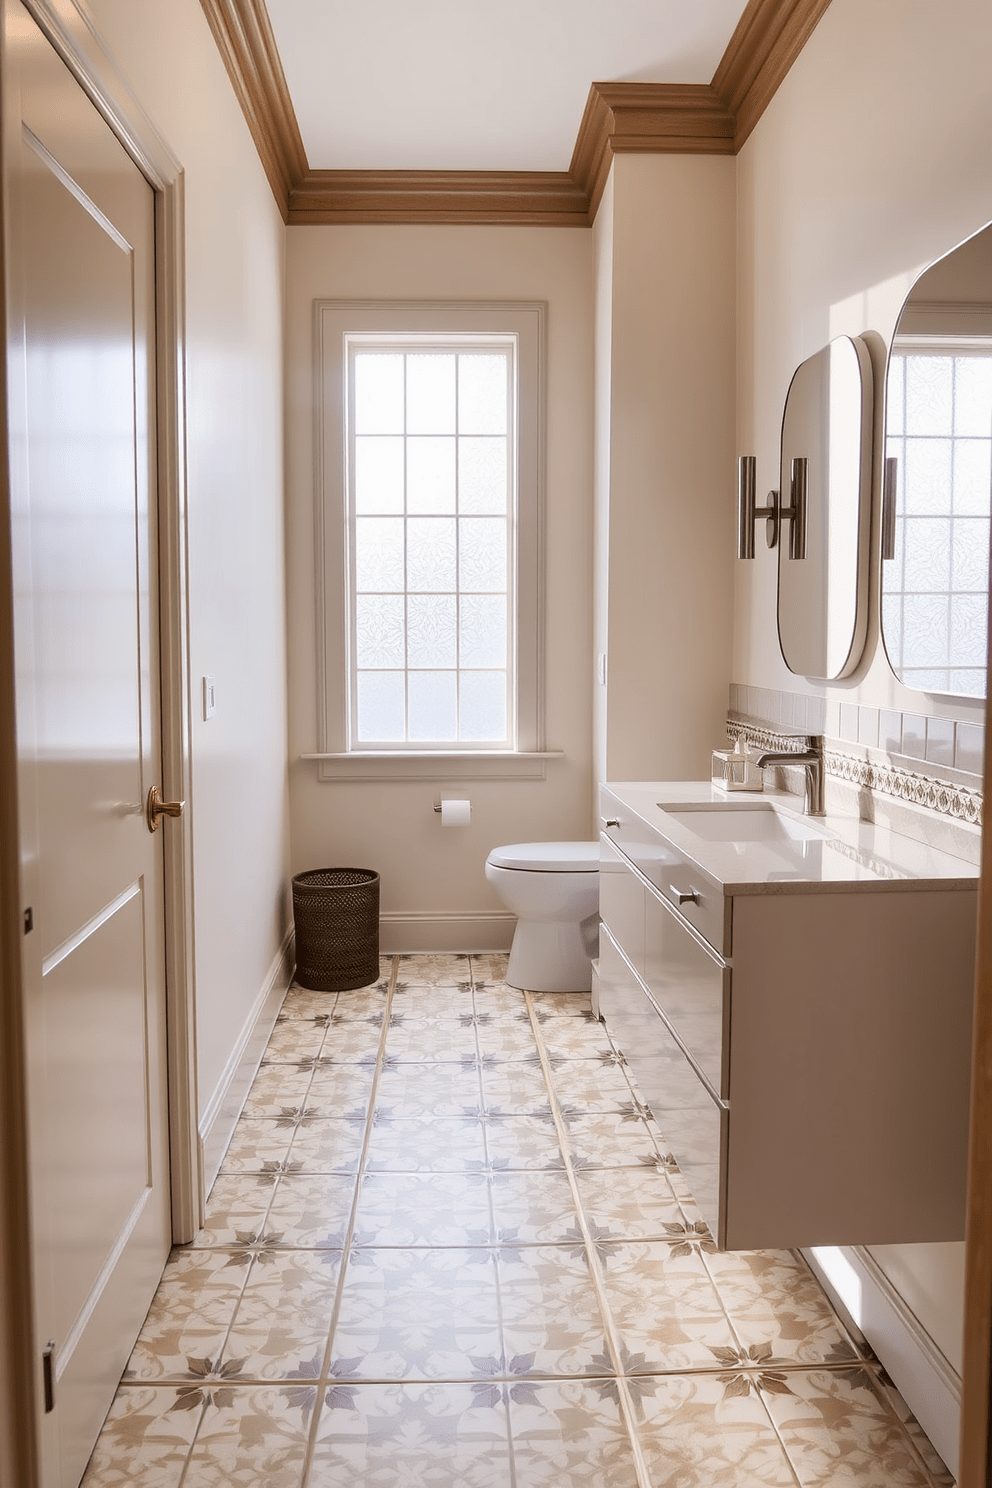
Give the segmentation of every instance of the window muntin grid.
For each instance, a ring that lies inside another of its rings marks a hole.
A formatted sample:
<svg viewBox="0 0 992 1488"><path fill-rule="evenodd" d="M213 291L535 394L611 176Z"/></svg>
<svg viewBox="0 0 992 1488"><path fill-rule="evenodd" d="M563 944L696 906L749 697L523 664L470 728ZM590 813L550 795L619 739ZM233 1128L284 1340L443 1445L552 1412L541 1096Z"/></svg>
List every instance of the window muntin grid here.
<svg viewBox="0 0 992 1488"><path fill-rule="evenodd" d="M886 455L897 459L895 556L883 566L882 624L886 650L895 672L906 685L928 691L984 696L987 640L988 577L992 491L992 346L985 344L974 349L930 347L892 351L887 382Z"/></svg>
<svg viewBox="0 0 992 1488"><path fill-rule="evenodd" d="M514 669L516 336L480 338L348 337L348 455L350 747L360 749L505 749L515 747Z"/></svg>

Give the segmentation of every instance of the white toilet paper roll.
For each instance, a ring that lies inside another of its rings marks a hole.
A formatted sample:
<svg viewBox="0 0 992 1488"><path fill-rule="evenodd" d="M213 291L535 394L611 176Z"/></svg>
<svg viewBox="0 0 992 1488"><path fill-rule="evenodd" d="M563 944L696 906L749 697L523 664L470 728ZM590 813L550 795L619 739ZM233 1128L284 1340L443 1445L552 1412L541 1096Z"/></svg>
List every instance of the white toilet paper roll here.
<svg viewBox="0 0 992 1488"><path fill-rule="evenodd" d="M471 816L471 802L467 799L446 799L441 801L441 823L443 827L466 826L470 824Z"/></svg>

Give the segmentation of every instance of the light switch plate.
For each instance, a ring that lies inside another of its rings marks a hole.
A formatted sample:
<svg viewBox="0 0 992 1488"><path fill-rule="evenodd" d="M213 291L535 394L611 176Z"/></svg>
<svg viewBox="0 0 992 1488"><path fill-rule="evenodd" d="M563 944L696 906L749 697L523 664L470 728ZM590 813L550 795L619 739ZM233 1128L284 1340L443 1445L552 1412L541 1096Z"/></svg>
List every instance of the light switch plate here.
<svg viewBox="0 0 992 1488"><path fill-rule="evenodd" d="M202 696L203 720L207 721L215 716L217 710L216 697L216 685L213 676L204 675L202 679Z"/></svg>

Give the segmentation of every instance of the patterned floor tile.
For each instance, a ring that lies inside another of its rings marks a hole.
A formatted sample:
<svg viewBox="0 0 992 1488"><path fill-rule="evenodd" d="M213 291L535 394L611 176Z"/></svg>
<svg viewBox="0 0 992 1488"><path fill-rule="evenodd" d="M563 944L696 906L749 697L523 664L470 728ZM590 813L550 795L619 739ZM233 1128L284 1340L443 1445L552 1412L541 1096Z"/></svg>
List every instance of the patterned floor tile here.
<svg viewBox="0 0 992 1488"><path fill-rule="evenodd" d="M344 1242L351 1213L357 1178L339 1174L321 1175L292 1174L280 1177L267 1218L267 1232L271 1244L291 1248L339 1249Z"/></svg>
<svg viewBox="0 0 992 1488"><path fill-rule="evenodd" d="M562 1172L501 1172L492 1177L492 1200L494 1221L499 1242L503 1244L552 1243L580 1239L581 1235L568 1177Z"/></svg>
<svg viewBox="0 0 992 1488"><path fill-rule="evenodd" d="M461 1246L484 1245L490 1243L492 1230L488 1179L481 1173L474 1175L438 1173L422 1174L370 1173L365 1176L360 1191L355 1223L356 1243L372 1246Z"/></svg>
<svg viewBox="0 0 992 1488"><path fill-rule="evenodd" d="M826 1297L802 1258L784 1251L720 1252L714 1249L704 1253L704 1260L743 1349L762 1351L762 1363L781 1364L855 1363L858 1358L857 1350L839 1322Z"/></svg>
<svg viewBox="0 0 992 1488"><path fill-rule="evenodd" d="M645 1167L654 1168L658 1165L659 1153L655 1140L647 1123L635 1113L608 1111L594 1114L570 1114L567 1119L570 1156L577 1169L592 1168Z"/></svg>
<svg viewBox="0 0 992 1488"><path fill-rule="evenodd" d="M294 983L287 992L280 1010L280 1019L307 1020L330 1015L336 1005L337 994L306 989Z"/></svg>
<svg viewBox="0 0 992 1488"><path fill-rule="evenodd" d="M796 1488L796 1479L761 1401L750 1380L736 1383L729 1379L698 1374L638 1379L638 1435L654 1488L789 1488ZM854 1480L845 1480L854 1488Z"/></svg>
<svg viewBox="0 0 992 1488"><path fill-rule="evenodd" d="M481 1488L503 1488L511 1480L505 1403L498 1388L463 1384L331 1384L326 1391L318 1428L309 1488L353 1488L363 1483L381 1488Z"/></svg>
<svg viewBox="0 0 992 1488"><path fill-rule="evenodd" d="M432 1116L460 1116L479 1109L481 1105L481 1091L478 1067L439 1063L435 1064L401 1065L384 1068L379 1079L376 1101L377 1114L411 1118L426 1118Z"/></svg>
<svg viewBox="0 0 992 1488"><path fill-rule="evenodd" d="M884 1400L867 1371L860 1367L840 1370L791 1371L773 1381L767 1376L757 1376L762 1398L778 1430L802 1488L827 1488L840 1483L857 1484L859 1488L928 1488L930 1479L906 1432Z"/></svg>
<svg viewBox="0 0 992 1488"><path fill-rule="evenodd" d="M955 1488L955 1480L916 1420L906 1402L892 1381L881 1367L877 1367L872 1376L879 1392L902 1423L933 1482L934 1488Z"/></svg>
<svg viewBox="0 0 992 1488"><path fill-rule="evenodd" d="M738 1344L700 1254L688 1246L674 1246L657 1242L618 1244L611 1242L600 1250L605 1260L605 1291L625 1351L624 1370L632 1374L720 1369L729 1357L738 1358Z"/></svg>
<svg viewBox="0 0 992 1488"><path fill-rule="evenodd" d="M369 1172L436 1172L440 1173L481 1172L486 1166L485 1126L481 1118L440 1117L427 1119L378 1119L371 1128L367 1166Z"/></svg>
<svg viewBox="0 0 992 1488"><path fill-rule="evenodd" d="M582 1247L534 1247L515 1249L504 1247L496 1254L502 1314L503 1371L510 1376L592 1376L612 1372L612 1362L607 1353L605 1325Z"/></svg>
<svg viewBox="0 0 992 1488"><path fill-rule="evenodd" d="M320 1065L314 1072L306 1098L307 1107L314 1114L330 1117L367 1107L371 1098L375 1067L355 1064Z"/></svg>
<svg viewBox="0 0 992 1488"><path fill-rule="evenodd" d="M263 1172L267 1164L284 1162L288 1159L290 1146L294 1135L294 1128L274 1118L260 1118L244 1117L237 1124L229 1146L221 1164L221 1173L226 1174Z"/></svg>
<svg viewBox="0 0 992 1488"><path fill-rule="evenodd" d="M478 1051L473 1017L470 1013L467 1018L421 1019L404 1015L401 1021L393 1019L388 1030L386 1046L386 1062L417 1063L476 1061Z"/></svg>
<svg viewBox="0 0 992 1488"><path fill-rule="evenodd" d="M518 1063L514 1064L482 1065L482 1082L486 1111L499 1114L544 1115L550 1111L546 1085L541 1067Z"/></svg>
<svg viewBox="0 0 992 1488"><path fill-rule="evenodd" d="M474 986L478 989L493 984L500 985L504 984L508 962L508 954L500 952L473 954L470 958L471 970Z"/></svg>
<svg viewBox="0 0 992 1488"><path fill-rule="evenodd" d="M541 1038L549 1055L555 1058L595 1058L601 1055L606 1056L612 1061L619 1057L603 1023L589 1016L588 1020L579 1016L568 1017L539 1015Z"/></svg>
<svg viewBox="0 0 992 1488"><path fill-rule="evenodd" d="M329 1021L319 1059L319 1066L375 1062L381 1041L381 1027L377 1022L357 1019L333 1018Z"/></svg>
<svg viewBox="0 0 992 1488"><path fill-rule="evenodd" d="M498 1299L494 1258L489 1250L480 1248L427 1250L383 1249L352 1250L342 1289L340 1312L332 1343L331 1370L338 1379L472 1379L486 1376L481 1363L500 1352Z"/></svg>
<svg viewBox="0 0 992 1488"><path fill-rule="evenodd" d="M292 1145L289 1156L294 1170L304 1174L343 1173L358 1173L364 1137L364 1127L359 1123L330 1118L311 1117L294 1127Z"/></svg>
<svg viewBox="0 0 992 1488"><path fill-rule="evenodd" d="M178 1488L202 1414L202 1405L187 1406L186 1397L174 1387L125 1385L119 1389L82 1480L81 1488Z"/></svg>
<svg viewBox="0 0 992 1488"><path fill-rule="evenodd" d="M467 955L444 954L416 954L400 956L397 974L397 984L428 986L464 987L471 990L471 961Z"/></svg>
<svg viewBox="0 0 992 1488"><path fill-rule="evenodd" d="M570 1110L588 1113L623 1110L631 1104L631 1090L622 1068L611 1063L603 1064L593 1061L573 1059L565 1063L552 1066L552 1082L558 1101Z"/></svg>
<svg viewBox="0 0 992 1488"><path fill-rule="evenodd" d="M292 1018L280 1016L267 1043L263 1058L264 1064L295 1062L305 1058L315 1058L319 1055L330 1019L328 1014L304 1018Z"/></svg>
<svg viewBox="0 0 992 1488"><path fill-rule="evenodd" d="M529 1018L524 1014L499 1015L479 1014L477 1029L480 1054L485 1059L500 1062L539 1062L539 1057L535 1038Z"/></svg>
<svg viewBox="0 0 992 1488"><path fill-rule="evenodd" d="M556 1127L548 1113L545 1117L517 1115L491 1116L485 1122L485 1139L489 1164L494 1171L561 1171L564 1167Z"/></svg>
<svg viewBox="0 0 992 1488"><path fill-rule="evenodd" d="M313 1074L309 1070L291 1069L284 1065L262 1066L256 1076L243 1109L243 1117L276 1117L287 1107L299 1107L305 1103Z"/></svg>
<svg viewBox="0 0 992 1488"><path fill-rule="evenodd" d="M581 1015L588 1018L592 1018L591 1003L591 995L587 993L531 993L531 999L539 1021L546 1015L565 1015L570 1016Z"/></svg>
<svg viewBox="0 0 992 1488"><path fill-rule="evenodd" d="M674 1227L681 1232L684 1221L678 1201L666 1174L653 1167L604 1170L580 1170L577 1177L581 1200L587 1216L594 1225L616 1237L626 1239L671 1239Z"/></svg>
<svg viewBox="0 0 992 1488"><path fill-rule="evenodd" d="M516 1488L636 1488L637 1478L629 1436L619 1410L616 1384L611 1378L592 1381L525 1382L510 1388L509 1410Z"/></svg>
<svg viewBox="0 0 992 1488"><path fill-rule="evenodd" d="M189 1377L192 1362L220 1358L253 1261L250 1253L186 1249L176 1252L169 1261L123 1375L126 1380L151 1381Z"/></svg>
<svg viewBox="0 0 992 1488"><path fill-rule="evenodd" d="M319 1372L329 1332L341 1262L340 1251L285 1251L268 1253L262 1265L257 1257L240 1299L222 1355L225 1378L269 1380L306 1377L308 1371Z"/></svg>
<svg viewBox="0 0 992 1488"><path fill-rule="evenodd" d="M477 1015L493 1018L509 1017L514 1019L525 1016L529 1019L526 996L521 990L510 987L501 982L486 982L476 985L474 992L474 1002Z"/></svg>
<svg viewBox="0 0 992 1488"><path fill-rule="evenodd" d="M216 1386L205 1383L202 1393L209 1398L189 1461L182 1488L301 1488L307 1447L309 1411L294 1398L293 1388L270 1386Z"/></svg>
<svg viewBox="0 0 992 1488"><path fill-rule="evenodd" d="M387 993L385 987L377 986L366 990L338 994L333 1006L333 1016L336 1022L381 1022L384 1017L388 1003Z"/></svg>
<svg viewBox="0 0 992 1488"><path fill-rule="evenodd" d="M258 1175L221 1175L215 1182L207 1201L203 1226L191 1243L193 1247L238 1246L264 1234L266 1227L266 1218L274 1193L272 1181Z"/></svg>

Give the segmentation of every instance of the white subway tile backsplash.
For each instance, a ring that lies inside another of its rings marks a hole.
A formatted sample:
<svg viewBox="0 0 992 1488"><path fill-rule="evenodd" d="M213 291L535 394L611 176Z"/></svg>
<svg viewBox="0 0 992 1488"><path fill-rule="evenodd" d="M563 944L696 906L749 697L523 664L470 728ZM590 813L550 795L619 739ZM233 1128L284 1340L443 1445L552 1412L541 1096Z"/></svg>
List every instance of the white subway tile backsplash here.
<svg viewBox="0 0 992 1488"><path fill-rule="evenodd" d="M826 700L821 697L809 697L807 701L807 731L814 734L822 735L826 730Z"/></svg>
<svg viewBox="0 0 992 1488"><path fill-rule="evenodd" d="M954 720L930 716L927 721L926 758L928 762L948 766L954 766Z"/></svg>
<svg viewBox="0 0 992 1488"><path fill-rule="evenodd" d="M875 749L878 745L879 733L879 711L873 707L859 706L858 711L858 743Z"/></svg>
<svg viewBox="0 0 992 1488"><path fill-rule="evenodd" d="M890 753L900 753L902 742L902 716L899 712L881 709L879 717L879 732L878 747Z"/></svg>
<svg viewBox="0 0 992 1488"><path fill-rule="evenodd" d="M984 726L980 724L970 724L958 722L956 726L956 735L954 764L957 769L977 774L983 774L985 733Z"/></svg>
<svg viewBox="0 0 992 1488"><path fill-rule="evenodd" d="M858 743L859 710L857 704L840 703L839 737L846 742Z"/></svg>
<svg viewBox="0 0 992 1488"><path fill-rule="evenodd" d="M840 738L840 706L837 700L833 699L826 699L824 731L829 738Z"/></svg>
<svg viewBox="0 0 992 1488"><path fill-rule="evenodd" d="M903 714L902 723L902 755L917 759L926 759L926 718L919 715Z"/></svg>

